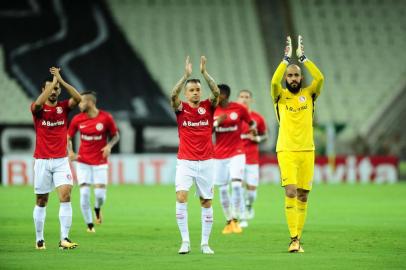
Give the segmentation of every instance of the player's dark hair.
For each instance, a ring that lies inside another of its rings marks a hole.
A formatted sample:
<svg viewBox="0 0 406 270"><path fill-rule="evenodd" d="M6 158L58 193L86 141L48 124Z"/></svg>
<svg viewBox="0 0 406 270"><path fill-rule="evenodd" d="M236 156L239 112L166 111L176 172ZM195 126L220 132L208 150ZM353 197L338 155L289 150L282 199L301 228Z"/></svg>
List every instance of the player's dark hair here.
<svg viewBox="0 0 406 270"><path fill-rule="evenodd" d="M224 94L227 98L229 98L231 91L230 87L228 85L224 84L220 84L218 85L217 85L220 91L220 94Z"/></svg>
<svg viewBox="0 0 406 270"><path fill-rule="evenodd" d="M248 93L252 99L253 95L251 91L247 89L242 89L244 90L240 90L238 95L242 93Z"/></svg>
<svg viewBox="0 0 406 270"><path fill-rule="evenodd" d="M200 83L200 80L199 79L191 78L193 79L189 79L185 82L185 86L189 83Z"/></svg>
<svg viewBox="0 0 406 270"><path fill-rule="evenodd" d="M46 85L47 82L51 83L53 80L53 75L49 75L49 76L45 78L42 82L42 88L45 88L46 86Z"/></svg>
<svg viewBox="0 0 406 270"><path fill-rule="evenodd" d="M83 91L81 94L82 96L85 95L90 95L92 98L95 104L96 104L97 100L97 93L95 91L89 90L85 90L87 91Z"/></svg>

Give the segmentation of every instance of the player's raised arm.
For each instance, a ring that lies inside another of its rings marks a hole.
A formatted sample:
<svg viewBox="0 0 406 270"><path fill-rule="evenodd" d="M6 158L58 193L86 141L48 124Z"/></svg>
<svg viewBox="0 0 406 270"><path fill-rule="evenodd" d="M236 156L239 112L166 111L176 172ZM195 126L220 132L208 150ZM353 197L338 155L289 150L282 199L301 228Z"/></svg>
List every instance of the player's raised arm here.
<svg viewBox="0 0 406 270"><path fill-rule="evenodd" d="M219 101L220 90L219 89L213 78L209 75L206 68L206 64L207 60L205 56L201 56L200 69L201 72L209 86L209 87L211 90L210 100L213 106L217 106Z"/></svg>
<svg viewBox="0 0 406 270"><path fill-rule="evenodd" d="M304 64L313 78L313 80L310 87L316 95L316 96L320 95L321 91L324 81L324 76L314 63L307 58L304 54L304 50L303 39L301 35L299 35L298 38L298 47L296 51L297 56L299 61Z"/></svg>
<svg viewBox="0 0 406 270"><path fill-rule="evenodd" d="M57 81L56 77L54 75L52 82L45 85L45 89L38 97L34 103L33 106L32 110L35 112L38 112L43 106L50 95L52 91L56 85Z"/></svg>
<svg viewBox="0 0 406 270"><path fill-rule="evenodd" d="M65 88L71 97L69 100L69 107L72 108L79 104L81 100L81 96L79 92L71 85L69 84L61 77L60 72L60 68L52 67L50 69L51 74L55 76L56 77L58 82Z"/></svg>
<svg viewBox="0 0 406 270"><path fill-rule="evenodd" d="M171 92L171 105L174 110L177 110L180 104L181 104L181 99L180 101L179 95L186 81L190 76L192 72L192 65L190 61L190 57L188 56L187 56L185 64L185 69L184 74L182 77L173 88Z"/></svg>
<svg viewBox="0 0 406 270"><path fill-rule="evenodd" d="M279 65L274 74L272 78L271 85L271 96L274 103L276 102L281 92L282 87L281 82L283 78L283 76L290 61L292 53L292 47L291 40L290 36L288 36L286 42L285 52L284 57L282 61Z"/></svg>

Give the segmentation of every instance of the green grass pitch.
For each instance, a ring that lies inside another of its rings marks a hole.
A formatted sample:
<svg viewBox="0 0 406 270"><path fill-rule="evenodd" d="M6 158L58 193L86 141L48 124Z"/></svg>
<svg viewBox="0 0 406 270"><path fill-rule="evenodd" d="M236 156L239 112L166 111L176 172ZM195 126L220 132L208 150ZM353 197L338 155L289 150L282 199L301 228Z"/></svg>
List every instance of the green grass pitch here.
<svg viewBox="0 0 406 270"><path fill-rule="evenodd" d="M32 217L34 198L32 187L0 187L0 269L176 269L253 269L405 269L406 255L406 184L394 185L316 185L310 195L309 211L303 239L305 254L287 254L289 238L283 210L284 194L280 187L273 185L264 185L260 187L258 200L255 205L256 216L242 235L221 235L224 219L217 196L214 201L214 225L210 243L215 253L212 257L200 253L200 208L193 189L189 196L189 227L191 235L192 253L188 255L178 255L177 251L180 245L180 236L177 228L174 211L175 201L173 186L109 186L104 213L104 224L96 227L96 234L90 234L86 232L79 206L79 189L75 187L73 193L73 225L69 236L80 245L77 249L61 251L57 247L59 237L58 204L55 193L52 193L47 210L45 229L46 250L34 250L35 238Z"/></svg>

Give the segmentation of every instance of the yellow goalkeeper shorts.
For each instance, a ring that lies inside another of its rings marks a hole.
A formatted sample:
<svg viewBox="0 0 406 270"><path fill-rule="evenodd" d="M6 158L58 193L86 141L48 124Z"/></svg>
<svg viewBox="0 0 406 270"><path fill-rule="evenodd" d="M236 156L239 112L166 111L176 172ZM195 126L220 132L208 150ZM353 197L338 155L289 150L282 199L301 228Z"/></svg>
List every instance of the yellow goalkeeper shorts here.
<svg viewBox="0 0 406 270"><path fill-rule="evenodd" d="M298 189L311 190L312 186L314 170L315 155L314 151L298 151L296 152L293 151L289 152L278 152L277 155L281 176L281 186L292 185L296 185Z"/></svg>

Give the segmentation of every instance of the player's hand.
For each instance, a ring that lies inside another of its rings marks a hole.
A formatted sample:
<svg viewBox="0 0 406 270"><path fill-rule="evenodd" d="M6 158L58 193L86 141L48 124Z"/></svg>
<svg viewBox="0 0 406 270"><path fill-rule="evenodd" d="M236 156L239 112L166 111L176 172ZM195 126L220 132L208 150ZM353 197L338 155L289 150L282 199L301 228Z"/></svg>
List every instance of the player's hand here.
<svg viewBox="0 0 406 270"><path fill-rule="evenodd" d="M298 58L299 62L303 63L306 59L306 56L304 54L304 50L303 39L301 35L299 35L298 38L298 46L296 52L296 54Z"/></svg>
<svg viewBox="0 0 406 270"><path fill-rule="evenodd" d="M256 137L258 134L257 128L255 127L250 127L249 131L249 135L250 134L254 137Z"/></svg>
<svg viewBox="0 0 406 270"><path fill-rule="evenodd" d="M101 149L101 151L104 153L102 154L103 158L107 158L111 153L111 147L108 143L106 146Z"/></svg>
<svg viewBox="0 0 406 270"><path fill-rule="evenodd" d="M69 161L75 161L77 160L79 156L74 152L72 151L68 151L68 155Z"/></svg>
<svg viewBox="0 0 406 270"><path fill-rule="evenodd" d="M51 67L49 71L50 71L50 72L54 77L55 79L56 77L57 81L61 81L62 79L61 75L60 74L60 68L55 67Z"/></svg>
<svg viewBox="0 0 406 270"><path fill-rule="evenodd" d="M192 73L192 64L190 60L190 58L191 57L187 56L185 66L185 75L187 79Z"/></svg>
<svg viewBox="0 0 406 270"><path fill-rule="evenodd" d="M222 114L214 118L214 124L213 122L214 127L217 127L222 124L223 121L227 118L227 114L223 113L225 114Z"/></svg>
<svg viewBox="0 0 406 270"><path fill-rule="evenodd" d="M290 59L292 55L292 45L291 38L289 35L286 40L286 44L284 56L284 60L285 60L289 62L290 62Z"/></svg>
<svg viewBox="0 0 406 270"><path fill-rule="evenodd" d="M205 56L201 56L200 67L200 69L201 73L205 73L206 71L206 66L207 58Z"/></svg>

